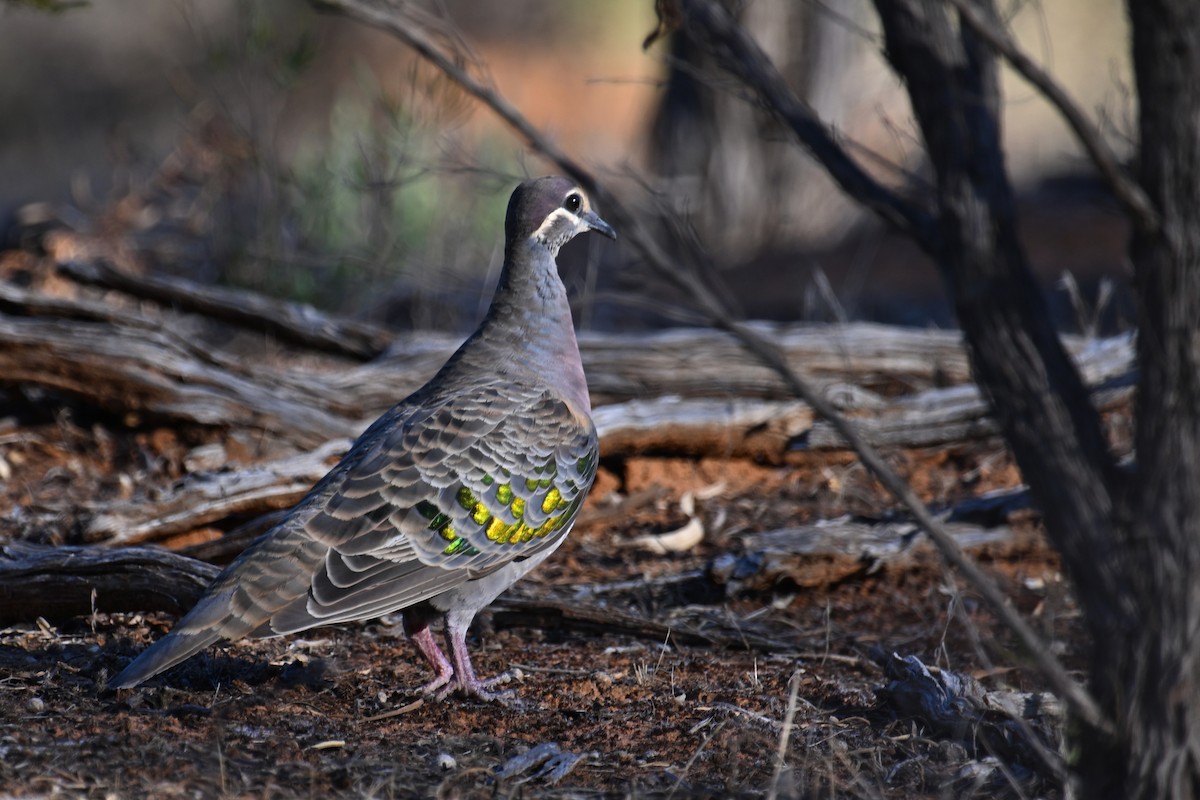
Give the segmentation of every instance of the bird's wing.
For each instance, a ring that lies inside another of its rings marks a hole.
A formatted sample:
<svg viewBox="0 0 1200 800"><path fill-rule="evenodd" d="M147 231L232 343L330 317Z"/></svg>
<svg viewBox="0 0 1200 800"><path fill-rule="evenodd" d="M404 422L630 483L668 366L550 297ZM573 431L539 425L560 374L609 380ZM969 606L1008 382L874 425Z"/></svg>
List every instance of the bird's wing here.
<svg viewBox="0 0 1200 800"><path fill-rule="evenodd" d="M569 529L594 478L599 454L596 433L590 421L552 391L526 389L500 381L426 406L397 426L387 427L302 527L309 540L323 545L325 555L312 573L308 593L272 615L266 633L286 633L326 623L373 617L414 604L554 544Z"/></svg>

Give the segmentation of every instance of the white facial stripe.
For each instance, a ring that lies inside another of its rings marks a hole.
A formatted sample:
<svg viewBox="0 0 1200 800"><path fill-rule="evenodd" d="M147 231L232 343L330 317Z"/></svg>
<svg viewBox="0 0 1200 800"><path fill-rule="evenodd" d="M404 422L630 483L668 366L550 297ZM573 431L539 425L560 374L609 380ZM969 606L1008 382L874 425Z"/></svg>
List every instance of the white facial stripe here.
<svg viewBox="0 0 1200 800"><path fill-rule="evenodd" d="M576 215L561 207L554 210L544 221L533 234L540 241L546 241L554 228L560 227L563 221L569 222L571 231L577 230L584 225L583 221Z"/></svg>

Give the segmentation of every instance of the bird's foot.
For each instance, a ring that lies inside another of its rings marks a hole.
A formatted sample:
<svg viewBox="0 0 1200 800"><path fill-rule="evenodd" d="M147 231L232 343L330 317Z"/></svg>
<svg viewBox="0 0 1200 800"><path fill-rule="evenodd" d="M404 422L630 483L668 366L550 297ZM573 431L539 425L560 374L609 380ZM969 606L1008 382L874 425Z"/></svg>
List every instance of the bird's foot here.
<svg viewBox="0 0 1200 800"><path fill-rule="evenodd" d="M441 700L442 693L455 684L453 672L439 673L438 672L435 677L420 687L418 691L422 694L427 695L432 695Z"/></svg>
<svg viewBox="0 0 1200 800"><path fill-rule="evenodd" d="M510 688L494 692L495 687L523 678L523 673L518 669L512 669L486 680L480 680L472 676L472 680L462 681L456 675L437 691L435 697L440 700L455 692L477 699L511 707L517 707L521 705L516 695L515 689Z"/></svg>

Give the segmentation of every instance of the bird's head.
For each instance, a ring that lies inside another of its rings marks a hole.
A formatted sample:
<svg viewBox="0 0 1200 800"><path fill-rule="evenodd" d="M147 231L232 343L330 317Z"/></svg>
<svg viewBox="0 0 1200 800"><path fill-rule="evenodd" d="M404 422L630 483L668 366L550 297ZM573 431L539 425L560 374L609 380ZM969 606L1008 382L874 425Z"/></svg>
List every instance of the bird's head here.
<svg viewBox="0 0 1200 800"><path fill-rule="evenodd" d="M596 214L585 191L567 177L551 176L526 181L515 189L509 204L505 224L506 240L510 247L521 240L534 239L554 255L567 242L579 234L592 229L615 240L616 234L612 227Z"/></svg>

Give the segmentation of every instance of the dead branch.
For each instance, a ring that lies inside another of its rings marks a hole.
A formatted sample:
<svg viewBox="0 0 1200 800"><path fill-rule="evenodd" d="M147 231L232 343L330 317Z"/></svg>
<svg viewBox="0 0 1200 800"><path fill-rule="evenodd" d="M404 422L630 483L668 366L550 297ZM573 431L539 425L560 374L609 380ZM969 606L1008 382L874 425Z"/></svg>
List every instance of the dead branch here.
<svg viewBox="0 0 1200 800"><path fill-rule="evenodd" d="M0 546L0 624L28 622L41 617L51 621L60 621L94 612L159 611L181 614L189 609L220 570L210 564L153 547L104 548L59 546L49 547L15 543ZM776 640L740 633L736 635L675 627L610 609L581 606L576 602L531 601L504 598L493 606L497 625L561 629L623 635L650 641L736 649L749 647L766 652L790 649Z"/></svg>
<svg viewBox="0 0 1200 800"><path fill-rule="evenodd" d="M1042 94L1045 99L1056 109L1073 132L1113 194L1138 226L1149 232L1156 231L1161 223L1159 216L1141 187L1125 171L1103 137L1062 86L1049 74L1024 53L998 20L976 4L974 0L945 0L958 11L961 20L992 48L1006 59L1014 69Z"/></svg>
<svg viewBox="0 0 1200 800"><path fill-rule="evenodd" d="M308 305L280 300L253 293L210 286L178 277L163 275L129 275L104 262L89 263L74 261L58 264L61 273L80 283L118 290L136 297L152 300L170 308L198 313L248 329L269 333L283 340L320 351L358 359L371 359L385 350L392 337L388 331L368 324L332 317Z"/></svg>
<svg viewBox="0 0 1200 800"><path fill-rule="evenodd" d="M808 525L741 536L742 555L720 555L710 567L711 579L731 594L794 591L826 590L846 581L871 575L882 569L901 569L920 554L930 552L930 545L919 527L909 520L872 522L844 517ZM1014 552L1032 547L1006 524L982 524L964 521L951 521L953 511L945 515L944 528L963 551L996 553L998 549ZM1024 489L1007 498L1013 507L1029 495Z"/></svg>
<svg viewBox="0 0 1200 800"><path fill-rule="evenodd" d="M938 183L939 240L920 243L936 258L947 284L953 288L958 318L970 347L976 379L988 394L1002 431L1045 515L1047 530L1066 563L1085 602L1093 604L1088 620L1108 619L1114 577L1112 557L1114 492L1120 481L1099 417L1087 397L1085 384L1062 348L1018 240L1012 196L999 137L999 86L996 61L968 27L955 28L941 4L924 0L877 0L889 61L905 81ZM1045 650L1032 649L1033 655L1084 723L1097 730L1111 730L1098 705Z"/></svg>
<svg viewBox="0 0 1200 800"><path fill-rule="evenodd" d="M794 133L800 143L825 169L847 195L875 213L886 222L918 241L932 241L937 235L933 217L928 210L913 201L901 197L872 178L839 143L835 134L800 97L795 94L764 52L737 21L719 3L707 2L681 2L681 22L686 33L707 44L719 63L758 95L764 107Z"/></svg>
<svg viewBox="0 0 1200 800"><path fill-rule="evenodd" d="M311 451L230 473L196 473L188 476L181 484L153 500L142 497L113 503L97 509L85 526L87 539L113 545L132 545L161 539L197 528L233 516L249 513L259 514L290 507L300 500L350 446L350 439L335 439Z"/></svg>
<svg viewBox="0 0 1200 800"><path fill-rule="evenodd" d="M99 549L88 547L45 547L19 543L0 544L0 624L31 621L40 617L53 621L87 614L93 611L165 611L180 614L190 609L219 571L217 567L156 548Z"/></svg>
<svg viewBox="0 0 1200 800"><path fill-rule="evenodd" d="M259 428L275 438L310 448L322 434L351 435L434 373L459 343L458 336L434 334L397 338L386 357L346 369L290 371L270 369L212 347L202 348L155 317L82 299L53 298L6 285L0 286L0 306L18 317L0 320L10 348L0 358L13 382L72 392L120 413L143 412L206 425ZM743 348L718 330L690 329L631 335L586 333L579 340L606 452L615 455L639 451L702 455L751 456L777 462L793 443L809 449L846 448L846 438L805 404L775 399L794 396L775 370L743 356ZM854 413L869 441L878 446L917 447L993 435L996 428L980 395L969 383L969 369L958 333L947 331L917 331L868 324L791 326L755 323L745 329L771 341L793 371L803 366L836 408ZM1127 337L1093 341L1065 336L1064 341L1091 386L1128 371L1133 354ZM51 351L55 369L43 368ZM942 390L932 388L946 383L964 385Z"/></svg>
<svg viewBox="0 0 1200 800"><path fill-rule="evenodd" d="M847 443L829 421L817 418L805 402L665 397L602 406L592 412L606 457L619 458L651 454L702 457L750 458L761 463L783 464L799 452L846 450ZM115 545L157 542L210 525L225 525L228 520L266 514L296 503L350 444L349 438L337 438L315 449L247 467L193 473L166 491L78 509L52 506L26 509L27 525L51 529L68 514L80 517L86 539ZM887 399L849 386L837 393L839 408L853 415L860 434L873 444L894 450L949 446L995 437L999 431L976 387L970 384ZM1096 381L1095 403L1102 409L1127 407L1132 392L1129 373L1120 373L1123 381L1111 381L1109 374L1129 365L1131 343L1124 337L1094 344L1079 354L1081 369ZM236 554L238 544L223 541L208 557L219 560ZM218 450L215 461L224 464L228 457Z"/></svg>
<svg viewBox="0 0 1200 800"><path fill-rule="evenodd" d="M535 600L504 596L491 605L494 624L498 627L529 627L545 630L566 630L598 635L619 635L661 644L668 642L676 644L764 652L791 652L796 649L794 643L742 631L702 630L682 625L670 625L610 608L583 605L573 600L543 599Z"/></svg>
<svg viewBox="0 0 1200 800"><path fill-rule="evenodd" d="M890 683L876 691L880 704L902 719L917 721L937 737L959 742L978 756L993 755L1006 764L1019 764L1042 773L1061 784L1066 780L1066 768L1057 752L1058 746L1054 732L1063 723L1061 711L1053 701L1035 694L1011 692L988 692L970 676L927 666L915 656L902 657L893 652L889 657L879 656L878 661Z"/></svg>
<svg viewBox="0 0 1200 800"><path fill-rule="evenodd" d="M14 318L0 315L0 379L5 383L38 386L86 398L111 412L193 420L203 425L241 427L265 431L303 447L312 447L329 440L355 434L361 426L313 406L308 399L286 391L286 387L266 385L196 357L171 336L156 330L126 328L119 331L102 323Z"/></svg>

